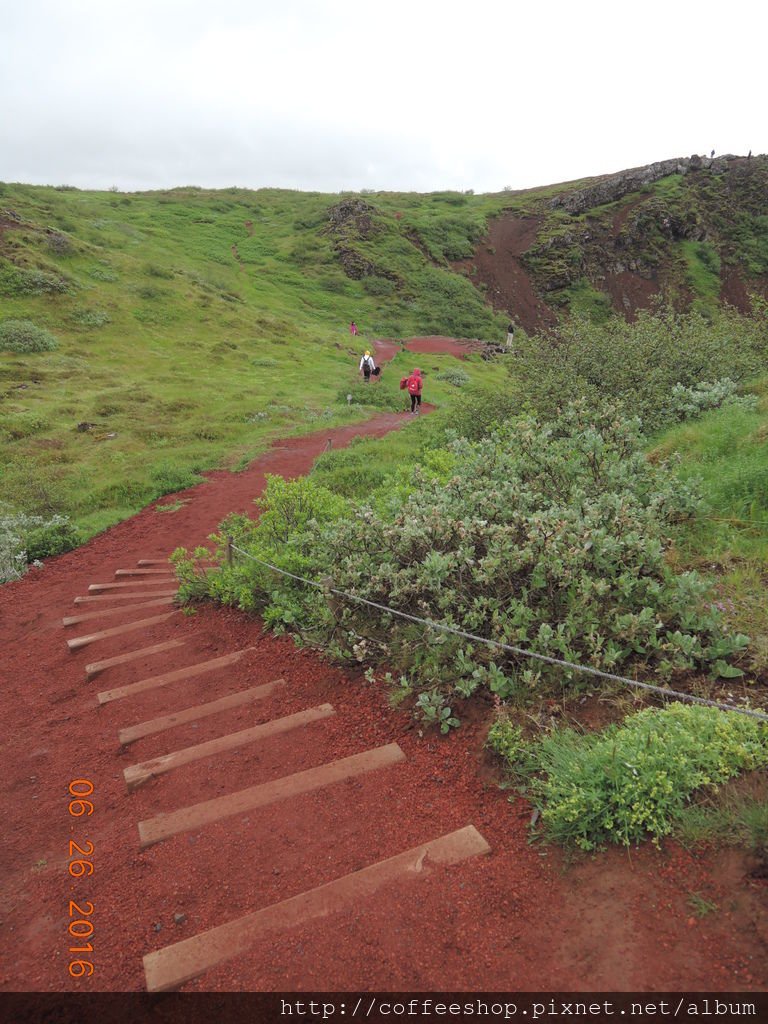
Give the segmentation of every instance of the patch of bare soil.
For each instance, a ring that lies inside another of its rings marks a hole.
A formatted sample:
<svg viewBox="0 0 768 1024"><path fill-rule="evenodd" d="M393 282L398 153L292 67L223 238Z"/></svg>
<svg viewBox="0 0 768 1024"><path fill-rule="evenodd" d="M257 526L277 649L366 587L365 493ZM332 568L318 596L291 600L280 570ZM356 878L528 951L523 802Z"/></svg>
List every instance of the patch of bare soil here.
<svg viewBox="0 0 768 1024"><path fill-rule="evenodd" d="M489 235L477 245L473 259L454 264L469 273L474 269L473 283L486 285L486 297L495 309L503 312L527 331L535 333L556 325L557 316L538 295L520 259L535 240L542 219L534 217L523 218L506 214L490 222Z"/></svg>
<svg viewBox="0 0 768 1024"><path fill-rule="evenodd" d="M724 267L721 276L720 302L729 304L741 313L751 313L753 309L752 295L756 294L768 300L768 276L759 277L746 282L736 269L731 267Z"/></svg>

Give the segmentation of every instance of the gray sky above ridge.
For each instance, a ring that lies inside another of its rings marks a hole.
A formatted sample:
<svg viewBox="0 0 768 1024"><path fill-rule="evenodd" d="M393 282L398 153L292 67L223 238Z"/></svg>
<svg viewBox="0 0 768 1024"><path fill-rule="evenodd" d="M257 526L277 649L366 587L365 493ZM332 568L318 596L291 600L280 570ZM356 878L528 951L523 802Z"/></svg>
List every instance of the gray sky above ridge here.
<svg viewBox="0 0 768 1024"><path fill-rule="evenodd" d="M375 5L359 0L217 0L28 0L23 4L0 0L0 180L102 189L141 190L185 185L295 188L320 191L473 189L477 192L529 187L608 172L694 152L768 152L768 119L765 115L764 51L768 12L758 0L733 0L725 6L687 0L653 0L631 5L609 0L539 0L539 4L486 0L461 5L444 0L395 0Z"/></svg>

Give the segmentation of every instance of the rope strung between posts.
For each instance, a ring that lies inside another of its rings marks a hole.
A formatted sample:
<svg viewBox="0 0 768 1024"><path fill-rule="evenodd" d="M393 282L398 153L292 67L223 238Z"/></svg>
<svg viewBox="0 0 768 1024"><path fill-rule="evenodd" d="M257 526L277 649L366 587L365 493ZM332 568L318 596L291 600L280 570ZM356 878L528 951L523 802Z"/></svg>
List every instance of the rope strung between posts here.
<svg viewBox="0 0 768 1024"><path fill-rule="evenodd" d="M744 715L768 722L768 714L719 702L646 683L528 650L473 634L448 625L409 614L300 576L278 567L238 547L229 539L228 552L234 551L278 573L325 592L365 605L383 612L430 628L494 647L522 656L658 694L665 698L674 698Z"/></svg>

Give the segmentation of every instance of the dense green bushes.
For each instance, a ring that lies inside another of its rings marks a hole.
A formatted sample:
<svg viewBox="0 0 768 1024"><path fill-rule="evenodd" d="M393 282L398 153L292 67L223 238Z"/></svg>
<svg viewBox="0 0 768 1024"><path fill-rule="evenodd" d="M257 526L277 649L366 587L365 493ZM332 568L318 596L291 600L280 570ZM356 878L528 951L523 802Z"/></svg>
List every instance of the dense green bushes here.
<svg viewBox="0 0 768 1024"><path fill-rule="evenodd" d="M528 776L527 791L542 808L545 836L558 843L574 844L587 851L607 841L629 845L651 835L655 841L670 833L693 792L704 787L714 786L746 770L768 765L768 731L763 723L744 716L706 707L674 704L662 710L646 709L596 734L580 735L571 730L555 731L530 744L522 744L519 727L501 717L489 734L489 745L503 756L516 775Z"/></svg>
<svg viewBox="0 0 768 1024"><path fill-rule="evenodd" d="M6 351L23 354L53 350L57 348L57 341L51 333L27 320L6 319L0 322L0 351Z"/></svg>
<svg viewBox="0 0 768 1024"><path fill-rule="evenodd" d="M725 637L707 597L707 585L693 573L673 575L663 558L674 523L697 508L696 496L663 466L649 465L640 447L637 423L623 420L610 407L593 416L576 405L550 424L525 418L481 442L456 441L448 453L433 452L432 466L416 467L407 481L387 482L385 502L376 491L357 509L309 481L269 484L259 525L238 519L234 524L242 545L287 570L317 580L328 577L335 588L412 615L438 621L478 635L554 657L610 670L641 662L664 678L674 669L711 667L716 673L731 673L727 658L744 647L747 637ZM210 577L209 593L245 608L266 608L266 619L328 643L337 655L369 661L385 660L421 689L453 689L466 698L482 685L505 698L522 686L533 688L569 678L569 673L334 598L332 604L293 581L277 578L261 569L239 567ZM287 514L284 496L300 497L302 512ZM280 544L269 532L280 522Z"/></svg>
<svg viewBox="0 0 768 1024"><path fill-rule="evenodd" d="M696 391L712 381L706 388L721 387L725 379L738 385L763 369L768 359L768 332L759 317L747 318L728 311L721 312L712 322L695 313L683 315L667 311L656 314L641 312L633 325L616 318L600 325L577 319L562 326L556 336L521 339L510 370L520 382L524 399L541 415L552 416L566 399L582 397L595 404L601 397L619 400L631 414L640 416L646 434L680 418L680 388Z"/></svg>

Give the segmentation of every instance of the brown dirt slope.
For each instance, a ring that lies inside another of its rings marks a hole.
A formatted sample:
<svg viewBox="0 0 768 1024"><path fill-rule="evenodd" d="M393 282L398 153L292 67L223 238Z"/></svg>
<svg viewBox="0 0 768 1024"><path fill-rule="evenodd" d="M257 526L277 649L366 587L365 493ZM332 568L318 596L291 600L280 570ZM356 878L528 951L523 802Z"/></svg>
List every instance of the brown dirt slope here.
<svg viewBox="0 0 768 1024"><path fill-rule="evenodd" d="M587 284L595 291L607 295L614 310L632 320L640 309L649 309L659 297L681 309L688 309L697 297L681 243L699 242L721 259L720 301L746 313L752 311L752 295L768 295L768 275L758 272L765 243L763 224L768 216L765 185L768 180L768 158L745 159L731 156L712 161L683 160L683 174L663 188L652 186L661 176L675 174L675 160L601 178L586 188L566 189L551 200L532 205L530 216L511 209L491 222L487 236L477 245L472 259L455 265L485 291L488 301L530 332L544 331L557 321L557 312L568 308L573 297L569 289Z"/></svg>

